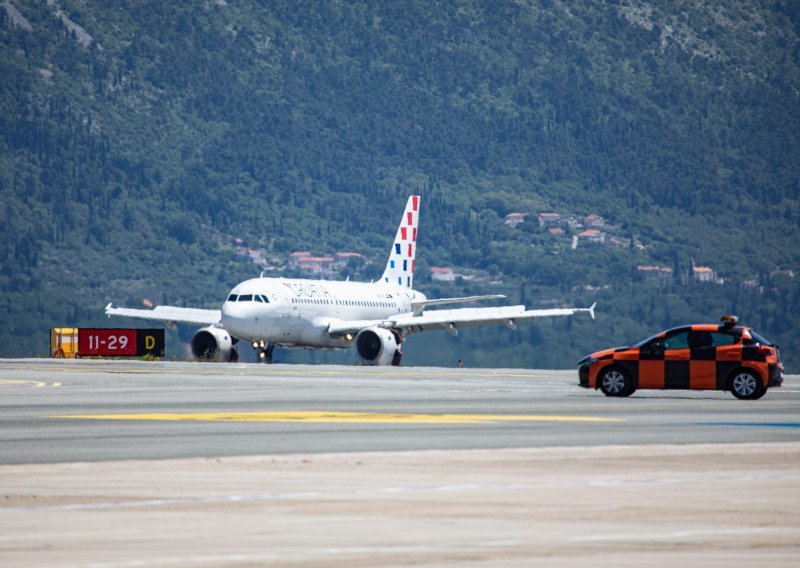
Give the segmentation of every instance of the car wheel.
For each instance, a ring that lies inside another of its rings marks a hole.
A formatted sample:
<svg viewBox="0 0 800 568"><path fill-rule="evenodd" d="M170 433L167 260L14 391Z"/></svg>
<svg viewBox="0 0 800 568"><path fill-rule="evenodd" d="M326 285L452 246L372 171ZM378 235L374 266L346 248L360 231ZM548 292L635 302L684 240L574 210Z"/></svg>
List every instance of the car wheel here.
<svg viewBox="0 0 800 568"><path fill-rule="evenodd" d="M765 394L767 389L762 383L759 377L750 371L741 369L732 375L730 382L730 390L736 398L746 400L754 400L760 398Z"/></svg>
<svg viewBox="0 0 800 568"><path fill-rule="evenodd" d="M602 392L607 396L623 397L631 395L635 390L628 374L620 368L612 367L602 371L598 379L599 387Z"/></svg>

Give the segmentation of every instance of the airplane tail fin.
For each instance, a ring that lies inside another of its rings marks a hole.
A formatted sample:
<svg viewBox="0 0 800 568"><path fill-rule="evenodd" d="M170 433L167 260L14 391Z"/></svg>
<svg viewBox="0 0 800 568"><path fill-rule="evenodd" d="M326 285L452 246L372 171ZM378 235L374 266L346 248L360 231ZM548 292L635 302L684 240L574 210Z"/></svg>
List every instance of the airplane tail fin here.
<svg viewBox="0 0 800 568"><path fill-rule="evenodd" d="M413 276L419 214L420 195L412 195L408 199L389 257L385 270L381 279L384 282L411 288L413 287Z"/></svg>

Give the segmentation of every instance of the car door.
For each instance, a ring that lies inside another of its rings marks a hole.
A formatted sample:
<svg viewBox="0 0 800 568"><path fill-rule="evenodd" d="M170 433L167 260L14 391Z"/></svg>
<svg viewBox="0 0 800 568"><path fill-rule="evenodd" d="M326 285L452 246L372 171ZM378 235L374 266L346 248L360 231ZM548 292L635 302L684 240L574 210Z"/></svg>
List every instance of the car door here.
<svg viewBox="0 0 800 568"><path fill-rule="evenodd" d="M720 335L711 332L709 329L692 329L688 338L690 353L690 370L689 385L691 389L710 390L716 389L717 384L716 372L717 366L717 347L714 342L713 335Z"/></svg>
<svg viewBox="0 0 800 568"><path fill-rule="evenodd" d="M712 344L715 354L714 370L715 376L715 388L719 390L723 390L727 388L727 382L728 378L734 370L742 365L741 361L743 357L741 331L729 330L731 331L712 332Z"/></svg>
<svg viewBox="0 0 800 568"><path fill-rule="evenodd" d="M660 336L654 338L640 347L638 355L638 388L643 389L664 389L664 342L665 336Z"/></svg>
<svg viewBox="0 0 800 568"><path fill-rule="evenodd" d="M690 388L690 360L691 354L689 346L689 336L690 330L686 329L675 332L669 335L663 340L664 352L664 389L686 389Z"/></svg>
<svg viewBox="0 0 800 568"><path fill-rule="evenodd" d="M688 346L688 334L691 329L687 327L669 331L663 336L654 338L640 348L638 368L639 373L638 382L638 388L653 389L688 388L690 352Z"/></svg>

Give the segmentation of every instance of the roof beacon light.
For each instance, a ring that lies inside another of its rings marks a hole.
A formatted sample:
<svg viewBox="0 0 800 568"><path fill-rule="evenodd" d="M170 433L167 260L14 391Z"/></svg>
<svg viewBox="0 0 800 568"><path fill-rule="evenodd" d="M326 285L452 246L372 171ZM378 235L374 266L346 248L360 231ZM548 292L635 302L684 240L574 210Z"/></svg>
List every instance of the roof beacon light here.
<svg viewBox="0 0 800 568"><path fill-rule="evenodd" d="M738 323L738 317L734 315L725 315L720 318L720 320L725 327L732 327Z"/></svg>

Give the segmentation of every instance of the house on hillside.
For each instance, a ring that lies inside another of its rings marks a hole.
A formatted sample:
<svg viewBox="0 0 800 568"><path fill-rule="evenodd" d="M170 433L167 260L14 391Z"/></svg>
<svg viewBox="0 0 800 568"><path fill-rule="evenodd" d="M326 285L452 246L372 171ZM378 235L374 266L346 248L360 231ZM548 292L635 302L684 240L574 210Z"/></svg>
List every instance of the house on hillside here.
<svg viewBox="0 0 800 568"><path fill-rule="evenodd" d="M562 224L562 218L559 213L551 212L545 212L543 213L539 213L538 218L540 227L558 226Z"/></svg>
<svg viewBox="0 0 800 568"><path fill-rule="evenodd" d="M305 258L311 257L310 251L299 251L293 252L289 255L289 266L298 266L300 261Z"/></svg>
<svg viewBox="0 0 800 568"><path fill-rule="evenodd" d="M455 274L452 268L448 267L431 267L430 270L431 276L431 280L443 282L455 282Z"/></svg>
<svg viewBox="0 0 800 568"><path fill-rule="evenodd" d="M514 228L518 225L525 222L525 217L529 214L518 212L513 212L506 215L504 222L504 224Z"/></svg>
<svg viewBox="0 0 800 568"><path fill-rule="evenodd" d="M595 214L589 214L584 219L584 225L587 227L601 227L605 225L605 219L599 215Z"/></svg>
<svg viewBox="0 0 800 568"><path fill-rule="evenodd" d="M669 267L664 267L652 265L639 265L636 267L638 275L639 274L646 278L660 279L672 277L673 269Z"/></svg>
<svg viewBox="0 0 800 568"><path fill-rule="evenodd" d="M760 284L758 279L749 279L741 282L741 286L746 289L761 294L765 293L765 287Z"/></svg>
<svg viewBox="0 0 800 568"><path fill-rule="evenodd" d="M326 276L331 276L333 272L333 257L315 257L307 256L298 260L297 266L302 270L315 275Z"/></svg>
<svg viewBox="0 0 800 568"><path fill-rule="evenodd" d="M337 252L335 256L334 266L338 269L344 267L348 264L351 259L359 259L364 258L362 254L354 252Z"/></svg>
<svg viewBox="0 0 800 568"><path fill-rule="evenodd" d="M717 283L719 279L715 271L709 267L705 266L696 266L692 265L692 276L696 281L700 282L704 282Z"/></svg>
<svg viewBox="0 0 800 568"><path fill-rule="evenodd" d="M605 233L596 229L588 229L577 235L578 238L587 242L595 243L599 243L601 244L605 242L606 237Z"/></svg>

